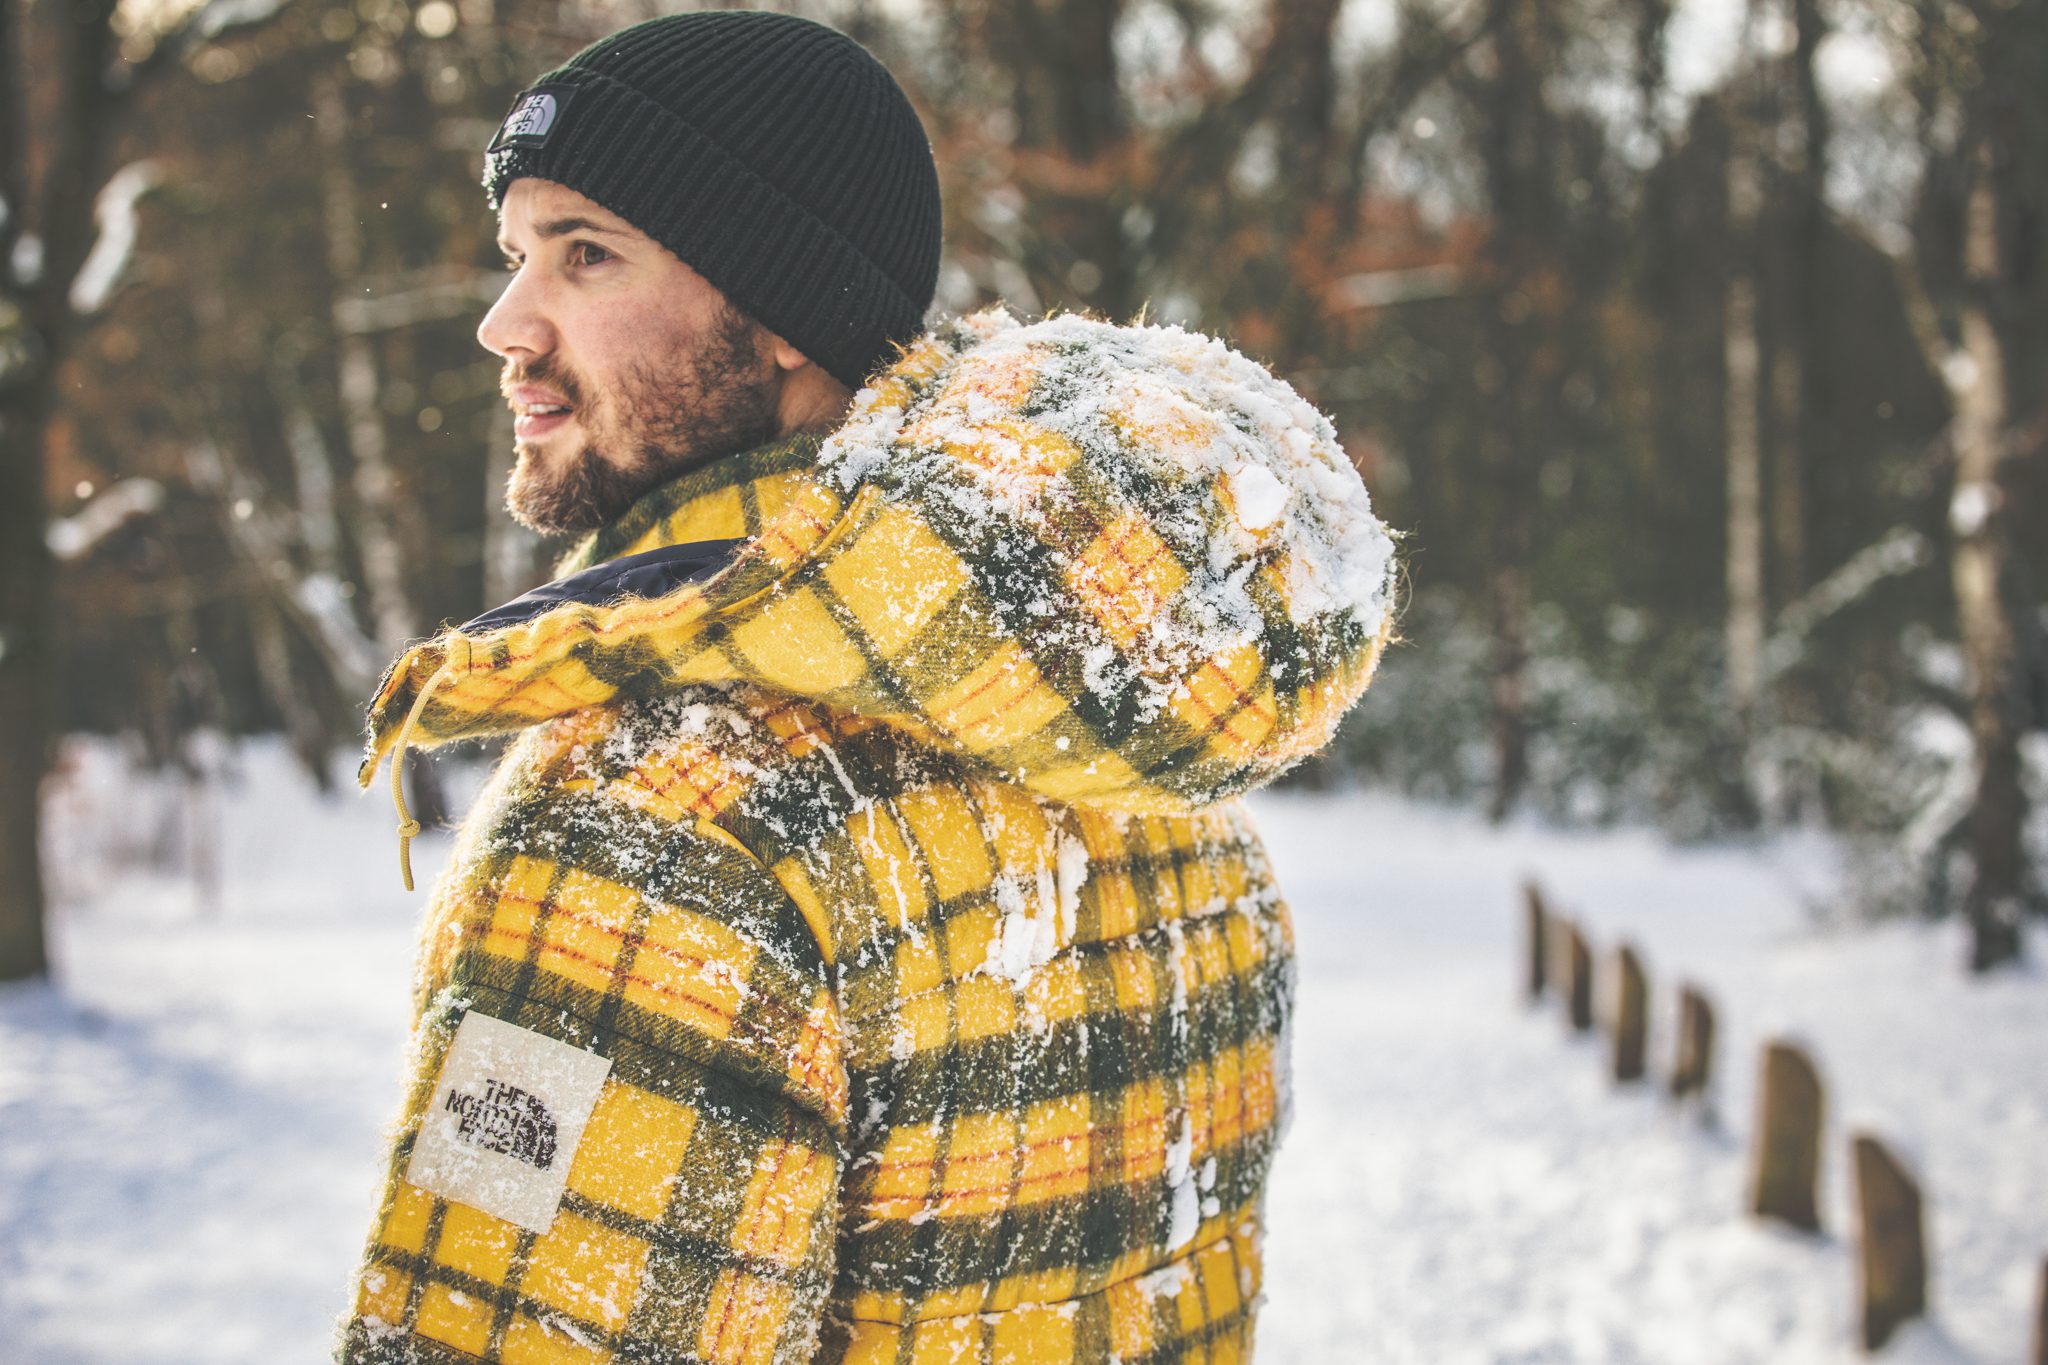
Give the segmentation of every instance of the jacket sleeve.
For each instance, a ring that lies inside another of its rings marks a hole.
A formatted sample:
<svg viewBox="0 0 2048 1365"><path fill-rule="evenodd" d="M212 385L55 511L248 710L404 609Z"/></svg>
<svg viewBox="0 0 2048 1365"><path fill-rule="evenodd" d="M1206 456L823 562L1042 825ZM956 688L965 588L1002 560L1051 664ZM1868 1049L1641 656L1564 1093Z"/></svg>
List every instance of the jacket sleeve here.
<svg viewBox="0 0 2048 1365"><path fill-rule="evenodd" d="M339 1347L343 1362L780 1362L809 1360L831 1284L846 1092L837 1014L818 940L771 876L727 833L687 811L619 800L604 781L508 784L444 882L427 947L407 1103L395 1135L388 1183Z"/></svg>

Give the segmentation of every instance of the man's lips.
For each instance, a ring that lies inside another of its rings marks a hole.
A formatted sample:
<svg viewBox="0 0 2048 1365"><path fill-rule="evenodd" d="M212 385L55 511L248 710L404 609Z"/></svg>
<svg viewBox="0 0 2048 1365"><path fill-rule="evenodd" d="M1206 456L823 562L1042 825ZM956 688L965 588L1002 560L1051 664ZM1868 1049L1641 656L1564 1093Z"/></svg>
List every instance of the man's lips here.
<svg viewBox="0 0 2048 1365"><path fill-rule="evenodd" d="M505 395L515 415L514 432L520 440L534 439L547 434L566 424L573 417L574 409L561 394L536 386L520 385L505 390Z"/></svg>
<svg viewBox="0 0 2048 1365"><path fill-rule="evenodd" d="M572 420L574 412L564 411L542 414L521 413L515 417L514 434L519 440L531 440L547 435Z"/></svg>

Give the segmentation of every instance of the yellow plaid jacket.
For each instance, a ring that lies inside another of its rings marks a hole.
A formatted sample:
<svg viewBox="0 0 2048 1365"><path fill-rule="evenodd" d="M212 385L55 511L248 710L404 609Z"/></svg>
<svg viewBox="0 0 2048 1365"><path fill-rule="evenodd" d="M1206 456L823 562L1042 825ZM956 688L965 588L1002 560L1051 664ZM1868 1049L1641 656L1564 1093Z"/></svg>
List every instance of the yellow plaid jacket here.
<svg viewBox="0 0 2048 1365"><path fill-rule="evenodd" d="M652 494L582 548L571 579L600 585L440 635L399 659L373 703L366 783L393 748L519 730L469 819L425 920L411 1088L339 1351L345 1362L1221 1361L1247 1358L1259 1284L1258 1212L1282 1109L1292 953L1288 918L1236 794L1314 750L1365 685L1388 632L1391 546L1326 421L1260 368L1204 337L1067 318L1026 326L993 311L939 328L861 393L845 427L725 459ZM604 1071L572 1138L535 1137L520 1110L454 1088L473 1014ZM508 1180L543 1206L516 1214L423 1158L467 1142L525 1161ZM726 566L673 584L607 573L705 542L733 542Z"/></svg>

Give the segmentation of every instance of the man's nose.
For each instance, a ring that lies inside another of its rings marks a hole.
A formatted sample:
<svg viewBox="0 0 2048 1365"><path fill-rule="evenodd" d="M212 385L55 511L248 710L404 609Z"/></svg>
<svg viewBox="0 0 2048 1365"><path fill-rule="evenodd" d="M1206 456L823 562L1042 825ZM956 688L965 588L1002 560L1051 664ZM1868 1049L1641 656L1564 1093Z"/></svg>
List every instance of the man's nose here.
<svg viewBox="0 0 2048 1365"><path fill-rule="evenodd" d="M553 333L535 283L528 271L523 270L517 273L481 321L476 333L479 344L491 353L506 359L529 359L548 353L553 347Z"/></svg>

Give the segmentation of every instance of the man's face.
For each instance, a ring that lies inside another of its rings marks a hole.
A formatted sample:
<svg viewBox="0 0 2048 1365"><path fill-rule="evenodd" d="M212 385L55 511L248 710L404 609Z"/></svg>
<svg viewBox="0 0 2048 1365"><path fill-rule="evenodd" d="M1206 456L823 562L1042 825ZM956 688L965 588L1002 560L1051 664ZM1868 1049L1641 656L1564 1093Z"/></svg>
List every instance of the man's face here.
<svg viewBox="0 0 2048 1365"><path fill-rule="evenodd" d="M698 464L769 441L776 433L777 371L770 334L731 306L721 291L650 238L579 193L550 181L523 177L510 184L501 207L499 243L515 278L478 327L479 343L505 361L500 385L515 413L516 461L506 489L507 505L516 520L543 534L585 531L612 520L645 493Z"/></svg>

